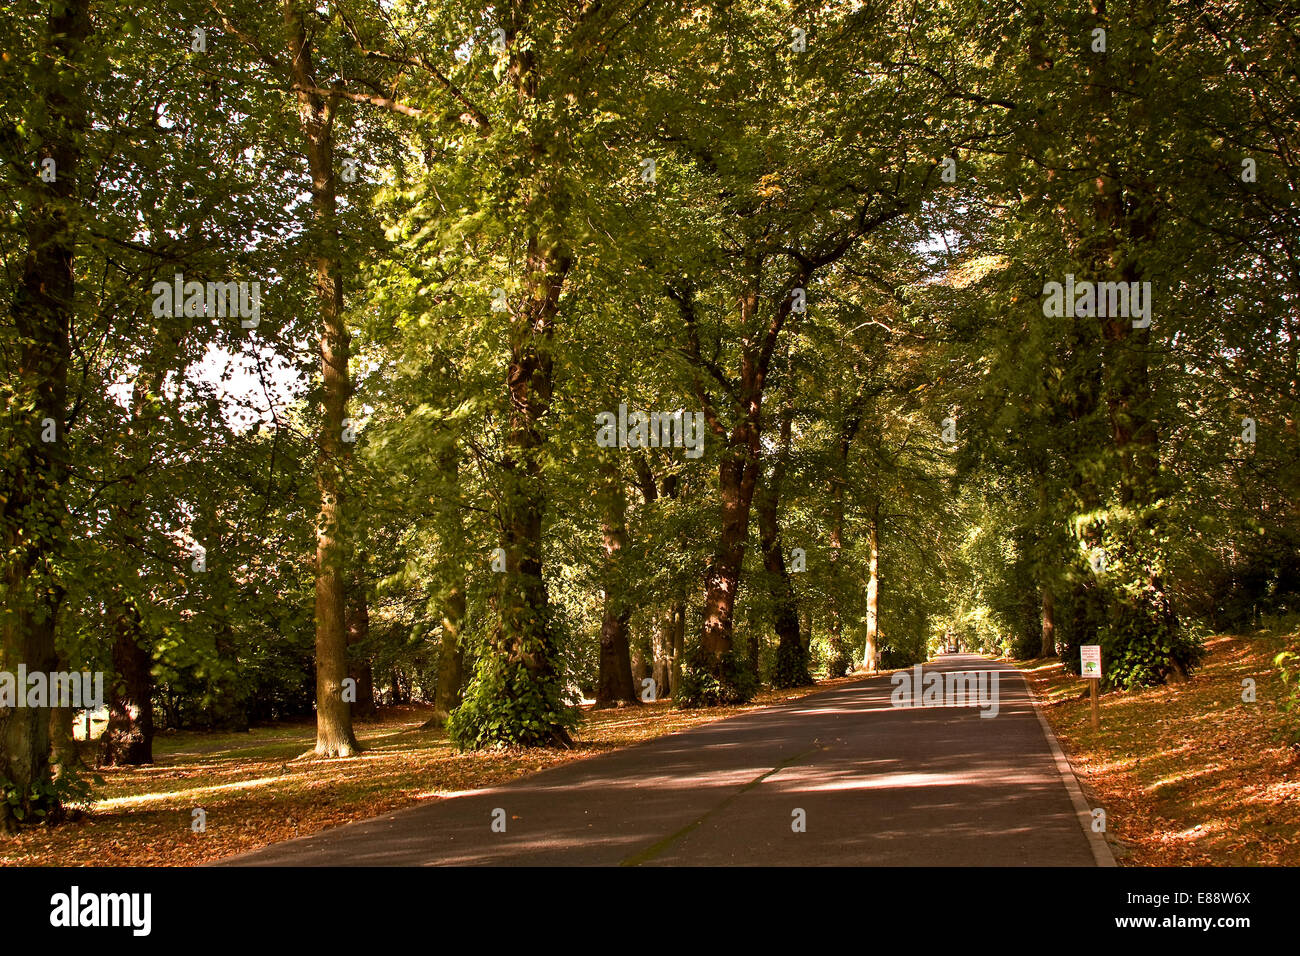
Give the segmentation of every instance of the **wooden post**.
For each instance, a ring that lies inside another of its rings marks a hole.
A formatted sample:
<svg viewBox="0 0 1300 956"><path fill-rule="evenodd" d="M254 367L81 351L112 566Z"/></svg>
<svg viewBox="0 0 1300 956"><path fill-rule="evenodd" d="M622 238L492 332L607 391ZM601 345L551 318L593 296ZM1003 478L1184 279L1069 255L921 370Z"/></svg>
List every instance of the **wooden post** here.
<svg viewBox="0 0 1300 956"><path fill-rule="evenodd" d="M1099 730L1099 700L1098 687L1099 679L1094 678L1089 679L1091 710L1091 725L1093 730Z"/></svg>

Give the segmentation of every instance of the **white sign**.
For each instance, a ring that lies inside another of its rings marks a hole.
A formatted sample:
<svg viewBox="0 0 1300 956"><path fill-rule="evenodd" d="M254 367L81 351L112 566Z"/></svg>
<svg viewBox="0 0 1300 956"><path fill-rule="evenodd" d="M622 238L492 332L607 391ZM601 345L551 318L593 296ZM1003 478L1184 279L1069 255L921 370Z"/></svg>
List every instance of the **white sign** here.
<svg viewBox="0 0 1300 956"><path fill-rule="evenodd" d="M1100 645L1080 645L1081 659L1081 673L1083 677L1100 679L1102 675L1101 656L1101 650Z"/></svg>

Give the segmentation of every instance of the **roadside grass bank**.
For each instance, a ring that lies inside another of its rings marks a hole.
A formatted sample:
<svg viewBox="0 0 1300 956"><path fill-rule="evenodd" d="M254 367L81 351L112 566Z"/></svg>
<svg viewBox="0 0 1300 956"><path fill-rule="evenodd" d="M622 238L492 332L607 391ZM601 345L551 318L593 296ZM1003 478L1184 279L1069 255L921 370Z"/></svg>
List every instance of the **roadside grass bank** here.
<svg viewBox="0 0 1300 956"><path fill-rule="evenodd" d="M1056 658L1012 662L1025 674L1092 805L1106 810L1107 837L1121 866L1252 865L1300 865L1300 749L1286 743L1287 717L1280 706L1286 692L1273 658L1280 651L1300 644L1300 634L1293 628L1284 632L1266 630L1246 635L1220 635L1206 641L1206 659L1189 682L1124 693L1113 691L1100 696L1100 731L1092 731L1085 680L1068 674ZM1255 703L1243 702L1243 680L1255 681Z"/></svg>

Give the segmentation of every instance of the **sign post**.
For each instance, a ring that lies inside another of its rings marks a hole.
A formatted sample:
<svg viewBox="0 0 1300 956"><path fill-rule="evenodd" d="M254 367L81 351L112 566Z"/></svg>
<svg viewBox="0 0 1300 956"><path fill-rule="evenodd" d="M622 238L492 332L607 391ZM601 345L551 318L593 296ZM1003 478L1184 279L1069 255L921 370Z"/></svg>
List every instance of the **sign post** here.
<svg viewBox="0 0 1300 956"><path fill-rule="evenodd" d="M1099 708L1098 687L1102 675L1101 654L1100 645L1080 645L1081 659L1081 675L1089 681L1091 709L1091 725L1094 730L1099 729Z"/></svg>

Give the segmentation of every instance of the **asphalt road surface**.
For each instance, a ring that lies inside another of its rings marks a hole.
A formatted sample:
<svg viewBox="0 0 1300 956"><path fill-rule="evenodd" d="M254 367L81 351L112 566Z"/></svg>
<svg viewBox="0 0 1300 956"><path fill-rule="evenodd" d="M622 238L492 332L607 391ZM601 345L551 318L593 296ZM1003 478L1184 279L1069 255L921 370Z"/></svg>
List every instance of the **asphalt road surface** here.
<svg viewBox="0 0 1300 956"><path fill-rule="evenodd" d="M1014 669L972 654L944 655L924 670L997 670L1000 678L997 716L981 717L977 706L891 707L891 678L877 677L550 770L498 787L456 795L222 860L226 865L920 865L1091 866L1106 862L1100 839L1085 832L1086 808L1072 797L1021 677ZM494 832L493 820L505 822L505 832Z"/></svg>

